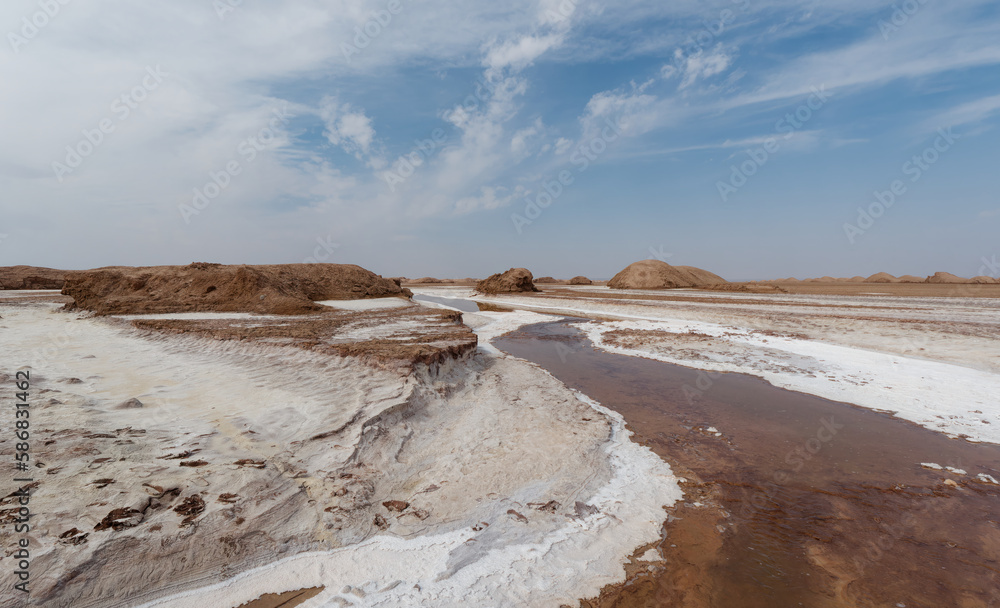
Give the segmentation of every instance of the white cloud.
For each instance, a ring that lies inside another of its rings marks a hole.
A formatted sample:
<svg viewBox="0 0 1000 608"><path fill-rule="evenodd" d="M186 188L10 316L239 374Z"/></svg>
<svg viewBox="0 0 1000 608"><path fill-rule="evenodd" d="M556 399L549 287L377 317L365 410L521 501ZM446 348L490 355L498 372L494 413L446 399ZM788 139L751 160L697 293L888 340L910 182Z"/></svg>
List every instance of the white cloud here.
<svg viewBox="0 0 1000 608"><path fill-rule="evenodd" d="M327 96L323 99L320 105L319 114L325 124L325 130L324 134L331 143L340 147L360 160L364 160L377 169L384 167L385 163L381 156L373 153L373 145L375 141L376 133L371 120L362 110L356 110L348 103L340 104L336 98Z"/></svg>
<svg viewBox="0 0 1000 608"><path fill-rule="evenodd" d="M719 110L810 95L812 87L823 85L828 90L851 88L858 89L882 86L901 79L915 79L954 70L1000 64L1000 23L987 21L971 25L961 20L960 11L952 10L951 6L931 3L923 6L919 14L908 22L887 42L875 28L870 36L848 45L795 58L767 74L762 85L754 91L718 103ZM972 9L977 4L984 4L983 0L970 0L964 8Z"/></svg>
<svg viewBox="0 0 1000 608"><path fill-rule="evenodd" d="M550 34L542 36L535 36L529 35L494 46L489 49L484 60L484 66L488 68L491 75L505 68L510 68L515 71L519 71L532 64L536 59L547 51L562 43L564 37L560 34Z"/></svg>
<svg viewBox="0 0 1000 608"><path fill-rule="evenodd" d="M704 1L622 0L613 6L582 0L511 0L501 3L428 0L405 8L349 62L341 50L384 2L353 0L275 0L269 3L243 3L221 21L208 0L175 0L161 5L122 0L93 0L68 6L15 55L8 47L0 55L0 160L0 211L17 213L24 235L66 243L63 251L94 251L83 263L187 261L188 251L236 258L257 253L247 244L264 242L260 235L310 234L323 219L344 231L401 218L492 208L509 197L526 172L541 174L609 118L620 118L626 135L634 136L733 107L807 93L811 83L858 87L1000 62L1000 27L995 23L963 23L949 14L961 11L930 3L886 45L879 34L837 49L782 60L779 65L751 75L760 83L755 90L731 98L707 97L699 84L733 70L733 50L764 31L753 24L771 13L796 10L801 1L755 0L738 27L725 32L727 47L711 46L660 73L684 88L680 94L665 93L666 83L616 88L568 101L581 106L580 133L551 139L535 108L525 108L532 66L544 61L580 63L592 58L615 60L657 50L671 52L704 21ZM449 138L395 194L368 171L336 166L314 140L322 128L328 140L376 169L383 166L386 147L412 146L412 139L387 130L388 117L413 126L446 129ZM421 115L387 116L386 107L404 114L410 110L410 91L383 86L416 65L454 74L472 68L481 70L491 90L474 107L440 102L437 123ZM189 227L182 223L176 209L235 159L243 170ZM51 165L107 117L116 127L62 184L56 180ZM867 0L818 3L811 21L796 20L800 37L812 26L879 11ZM143 81L147 66L160 66L169 76L120 122L111 104ZM37 2L0 3L0 22L14 27L37 10ZM955 121L989 117L995 108L989 98L954 108ZM286 103L295 119L272 127L265 141L256 139ZM556 154L533 163L517 163L549 145ZM365 96L377 90L389 96L378 108ZM253 137L256 142L252 161L238 149ZM641 23L678 23L642 33ZM337 91L337 98L319 102L317 91ZM551 12L568 6L562 19ZM121 258L124 249L141 257Z"/></svg>
<svg viewBox="0 0 1000 608"><path fill-rule="evenodd" d="M932 131L944 127L955 127L979 123L1000 112L1000 95L995 95L960 104L938 115L924 123L924 131Z"/></svg>
<svg viewBox="0 0 1000 608"><path fill-rule="evenodd" d="M701 51L685 56L682 50L678 49L675 52L675 61L679 67L676 71L683 74L679 88L684 89L692 85L699 79L706 79L721 73L727 69L733 60L732 56L724 50L720 43L711 51ZM664 77L669 77L673 72L662 71Z"/></svg>
<svg viewBox="0 0 1000 608"><path fill-rule="evenodd" d="M537 118L531 126L517 131L513 136L510 143L510 149L515 158L522 159L531 154L530 147L536 138L544 132L545 127L541 118Z"/></svg>

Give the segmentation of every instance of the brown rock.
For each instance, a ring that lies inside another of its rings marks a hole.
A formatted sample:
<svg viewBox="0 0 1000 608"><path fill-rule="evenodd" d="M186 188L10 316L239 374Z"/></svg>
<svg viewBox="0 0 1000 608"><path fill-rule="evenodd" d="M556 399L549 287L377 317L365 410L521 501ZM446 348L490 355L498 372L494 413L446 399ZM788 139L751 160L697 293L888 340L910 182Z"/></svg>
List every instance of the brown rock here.
<svg viewBox="0 0 1000 608"><path fill-rule="evenodd" d="M144 407L144 405L138 398L132 398L128 400L121 403L113 408L118 410L129 409L140 409Z"/></svg>
<svg viewBox="0 0 1000 608"><path fill-rule="evenodd" d="M569 284L572 285L592 285L593 281L584 276L577 276L570 279Z"/></svg>
<svg viewBox="0 0 1000 608"><path fill-rule="evenodd" d="M513 268L503 273L495 274L477 284L476 291L485 294L535 292L540 291L534 286L532 273L526 269L522 268Z"/></svg>
<svg viewBox="0 0 1000 608"><path fill-rule="evenodd" d="M119 508L113 510L106 515L100 523L95 526L94 531L101 531L109 529L119 531L133 527L141 523L143 517L141 512L132 508Z"/></svg>
<svg viewBox="0 0 1000 608"><path fill-rule="evenodd" d="M185 499L182 503L173 509L177 514L185 516L181 523L182 527L189 525L205 510L205 502L199 495L195 494Z"/></svg>
<svg viewBox="0 0 1000 608"><path fill-rule="evenodd" d="M387 510L391 512L401 512L405 510L410 506L408 502L396 500L391 500L382 503Z"/></svg>

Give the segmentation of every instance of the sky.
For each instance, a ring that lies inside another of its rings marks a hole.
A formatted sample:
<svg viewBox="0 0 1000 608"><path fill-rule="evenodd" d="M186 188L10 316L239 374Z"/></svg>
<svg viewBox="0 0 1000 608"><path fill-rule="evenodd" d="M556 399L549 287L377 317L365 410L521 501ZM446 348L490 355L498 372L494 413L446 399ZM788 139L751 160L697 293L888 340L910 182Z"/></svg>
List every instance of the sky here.
<svg viewBox="0 0 1000 608"><path fill-rule="evenodd" d="M730 280L947 272L1000 277L1000 131L1000 2L980 0L672 0L510 0L499 4L461 0L177 0L139 3L125 0L4 0L0 16L0 265L24 264L72 269L114 265L335 262L359 264L385 276L480 277L522 265L538 276L608 278L630 263L649 258L705 268Z"/></svg>

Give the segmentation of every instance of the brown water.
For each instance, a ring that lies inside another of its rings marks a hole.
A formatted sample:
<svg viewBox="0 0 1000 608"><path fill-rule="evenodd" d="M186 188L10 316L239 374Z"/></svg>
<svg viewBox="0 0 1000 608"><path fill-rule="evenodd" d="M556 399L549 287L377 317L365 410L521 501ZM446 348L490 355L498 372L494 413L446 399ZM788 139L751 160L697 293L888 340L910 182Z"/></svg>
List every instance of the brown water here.
<svg viewBox="0 0 1000 608"><path fill-rule="evenodd" d="M324 591L325 587L314 587L275 594L266 594L255 600L241 605L236 608L293 608L302 604L313 597L318 595Z"/></svg>
<svg viewBox="0 0 1000 608"><path fill-rule="evenodd" d="M685 500L667 510L659 551L664 560L660 566L631 563L627 585L606 588L600 597L583 602L583 606L670 606L731 608L838 607L1000 607L1000 487L974 479L981 472L1000 479L1000 446L955 440L887 415L775 387L762 380L739 374L711 374L677 365L598 351L569 321L532 325L493 342L501 350L537 363L568 384L623 415L638 442L649 446L684 479ZM966 475L925 469L919 463L934 463L966 470Z"/></svg>

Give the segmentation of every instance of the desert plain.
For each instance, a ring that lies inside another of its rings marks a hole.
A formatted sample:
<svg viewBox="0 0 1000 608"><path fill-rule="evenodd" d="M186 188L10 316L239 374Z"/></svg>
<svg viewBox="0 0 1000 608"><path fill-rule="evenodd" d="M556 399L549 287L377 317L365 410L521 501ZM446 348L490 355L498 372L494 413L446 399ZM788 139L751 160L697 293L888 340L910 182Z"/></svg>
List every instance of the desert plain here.
<svg viewBox="0 0 1000 608"><path fill-rule="evenodd" d="M518 268L483 279L386 278L350 265L117 267L69 272L25 267L0 269L0 376L12 411L18 371L30 377L30 467L23 483L0 478L0 569L13 570L19 495L30 493L31 606L101 607L540 606L729 606L865 606L996 606L1000 599L1000 283L936 273L918 281L890 276L732 283L707 271L647 260L632 265L610 280L539 278ZM0 420L0 460L17 454L12 415ZM23 606L4 589L2 605Z"/></svg>

